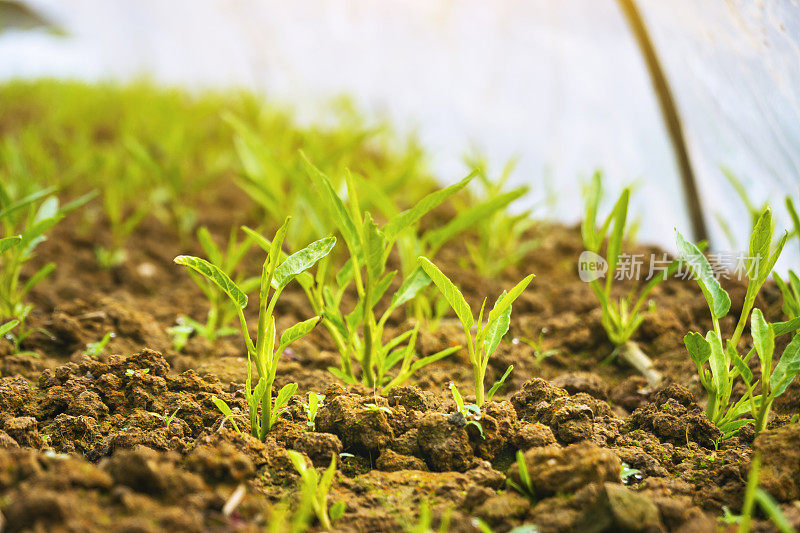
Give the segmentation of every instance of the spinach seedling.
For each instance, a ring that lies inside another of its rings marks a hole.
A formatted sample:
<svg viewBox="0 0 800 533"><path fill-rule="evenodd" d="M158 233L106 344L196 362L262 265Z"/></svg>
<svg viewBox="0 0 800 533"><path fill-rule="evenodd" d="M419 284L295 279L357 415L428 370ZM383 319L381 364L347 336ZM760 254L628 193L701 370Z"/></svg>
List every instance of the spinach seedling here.
<svg viewBox="0 0 800 533"><path fill-rule="evenodd" d="M11 319L17 322L4 333L12 336L15 350L19 352L21 343L36 330L29 330L25 326L26 319L34 307L24 302L25 298L32 289L55 270L56 264L51 262L46 264L33 274L23 283L21 279L23 266L34 256L37 246L46 240L46 233L62 220L67 214L88 202L97 194L93 192L86 194L67 204L61 206L53 188L42 189L15 200L8 189L0 182L0 321ZM11 333L11 329L16 329L16 333Z"/></svg>
<svg viewBox="0 0 800 533"><path fill-rule="evenodd" d="M308 403L303 405L303 407L307 417L307 426L311 431L315 431L315 421L318 409L324 405L325 395L319 395L313 392L310 392L308 398Z"/></svg>
<svg viewBox="0 0 800 533"><path fill-rule="evenodd" d="M662 378L650 359L631 338L644 320L647 312L654 310L654 303L645 308L650 292L663 281L676 272L680 265L679 261L672 261L662 274L651 278L637 296L635 287L619 300L612 297L612 288L616 270L621 258L622 246L625 239L630 189L625 188L612 209L598 228L597 216L603 193L601 176L599 172L594 175L590 184L585 190L586 202L585 213L581 228L582 238L586 250L598 256L605 242L605 261L607 268L604 283L597 278L588 281L601 306L601 323L610 341L616 347L610 357L619 357L641 373L647 380L651 387L658 385Z"/></svg>
<svg viewBox="0 0 800 533"><path fill-rule="evenodd" d="M516 455L516 462L520 479L520 483L518 484L509 478L506 479L506 484L533 502L535 499L535 488L531 479L523 453L521 450L517 450Z"/></svg>
<svg viewBox="0 0 800 533"><path fill-rule="evenodd" d="M228 296L235 305L248 355L248 375L245 385L245 396L249 409L251 434L263 441L277 419L280 411L297 389L297 383L286 384L279 392L273 403L272 391L280 356L292 343L308 334L320 320L319 315L286 329L278 341L273 313L279 297L286 286L330 253L337 240L332 236L313 242L303 249L281 260L281 250L290 218L287 218L270 244L268 255L263 264L259 292L259 309L257 335L255 342L251 338L243 310L249 301L246 293L219 267L203 259L191 256L179 256L174 259L175 263L188 267L213 283ZM258 380L256 386L252 388L252 367L254 363ZM214 397L215 404L219 407L223 401ZM258 411L259 403L261 407L260 418ZM227 418L231 416L223 411Z"/></svg>
<svg viewBox="0 0 800 533"><path fill-rule="evenodd" d="M777 272L773 272L773 279L781 292L783 300L782 311L789 319L800 318L800 279L794 271L790 270L788 273L788 283L784 282Z"/></svg>
<svg viewBox="0 0 800 533"><path fill-rule="evenodd" d="M330 216L336 223L349 251L349 259L335 275L335 280L329 279L328 262L321 266L314 282L303 286L315 312L321 315L323 324L329 332L340 353L341 367L328 369L345 382L352 383L356 381L352 360L356 359L360 364L363 383L369 387L380 387L384 393L421 368L453 353L458 348L449 348L412 362L416 330L407 330L385 343L383 337L386 323L394 311L400 308L409 301L423 288L430 284L430 278L419 267L406 277L382 313L377 312L376 307L390 287L397 271L387 271L386 263L399 235L430 211L466 185L468 178L447 188L430 193L412 207L399 214L382 227L377 226L370 213L361 210L353 177L349 172L345 172L348 193L347 204L339 197L330 179L306 160L310 178ZM342 310L344 294L351 284L355 285L358 301L348 314ZM389 373L401 362L400 370L393 379Z"/></svg>
<svg viewBox="0 0 800 533"><path fill-rule="evenodd" d="M481 416L481 411L479 406L475 404L465 404L463 399L455 383L451 382L449 385L457 410L466 421L466 425L474 425L479 431L481 437L485 439L484 431L480 422Z"/></svg>
<svg viewBox="0 0 800 533"><path fill-rule="evenodd" d="M742 514L738 516L730 514L726 517L738 524L738 533L750 533L752 529L752 518L756 502L781 533L796 533L794 528L784 514L778 504L771 495L759 487L762 457L759 451L753 457L749 471L742 510Z"/></svg>
<svg viewBox="0 0 800 533"><path fill-rule="evenodd" d="M290 460L301 477L301 500L308 498L311 502L311 506L323 530L328 531L332 530L332 523L340 518L344 513L346 505L344 501L338 501L328 509L328 495L336 470L336 456L332 455L330 464L320 478L315 468L309 468L303 455L290 449L288 453Z"/></svg>
<svg viewBox="0 0 800 533"><path fill-rule="evenodd" d="M511 306L535 277L531 273L508 292L502 292L484 323L483 318L486 300L484 300L476 322L471 310L461 292L450 279L425 257L419 257L418 262L419 266L430 278L442 294L456 314L462 325L466 337L470 363L473 368L474 384L477 406L482 407L486 399L490 400L510 373L510 367L496 384L492 386L487 397L484 387L484 381L489 359L493 355L510 326ZM473 338L472 327L477 326L476 333Z"/></svg>
<svg viewBox="0 0 800 533"><path fill-rule="evenodd" d="M106 346L115 336L115 332L107 332L99 342L86 343L86 349L83 353L90 357L97 357L102 353Z"/></svg>
<svg viewBox="0 0 800 533"><path fill-rule="evenodd" d="M731 304L730 297L714 276L709 262L696 245L688 241L676 230L677 247L688 267L692 270L706 300L711 314L713 329L704 336L696 332L690 332L683 338L687 350L697 369L700 381L708 395L706 414L723 432L723 438L734 435L746 423L757 420L756 433L763 429L768 409L774 398L782 393L800 369L800 337L796 337L789 345L773 371L772 364L775 336L790 333L800 328L800 319L768 325L757 308L751 316L757 294L768 277L786 242L786 234L772 247L773 223L771 209L767 208L757 220L751 235L747 263L748 284L740 315L734 331L727 339L723 339L719 321L728 314ZM749 316L751 319L751 330L755 344L743 358L739 355L738 344ZM754 395L757 383L747 363L756 352L759 357L762 371L761 386L762 394ZM736 402L731 401L734 383L740 376L747 386L748 392ZM753 419L741 419L749 412L755 415Z"/></svg>

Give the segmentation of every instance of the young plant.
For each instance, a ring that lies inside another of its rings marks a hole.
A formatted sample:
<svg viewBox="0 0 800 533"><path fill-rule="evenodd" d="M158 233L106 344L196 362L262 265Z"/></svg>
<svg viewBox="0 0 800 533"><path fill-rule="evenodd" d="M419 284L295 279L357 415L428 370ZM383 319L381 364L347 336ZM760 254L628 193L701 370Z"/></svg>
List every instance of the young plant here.
<svg viewBox="0 0 800 533"><path fill-rule="evenodd" d="M479 430L481 437L485 439L485 437L482 426L480 422L481 416L481 411L479 406L475 404L465 404L461 395L455 383L451 382L449 385L457 410L463 417L466 422L466 425L473 425Z"/></svg>
<svg viewBox="0 0 800 533"><path fill-rule="evenodd" d="M236 319L237 315L236 304L216 284L205 277L189 269L190 275L195 283L205 295L209 303L209 308L205 324L196 321L186 316L179 317L179 326L183 326L213 343L220 337L234 335L239 331L231 325ZM215 243L208 229L204 226L197 230L197 238L210 263L217 266L246 294L251 292L259 287L260 281L259 277L253 277L245 279L240 276L235 276L234 271L244 256L252 246L253 242L250 235L239 241L235 229L231 229L227 245L224 251ZM185 329L173 330L176 336L186 334Z"/></svg>
<svg viewBox="0 0 800 533"><path fill-rule="evenodd" d="M89 193L61 207L53 188L42 189L15 200L6 187L0 183L0 323L9 328L4 334L11 334L15 349L19 351L21 343L35 330L25 329L25 320L34 307L24 302L27 295L36 285L54 271L57 266L53 263L47 263L23 282L22 277L23 266L34 257L37 246L46 240L46 233L68 214L93 198L95 194ZM10 333L15 327L17 333ZM5 322L11 318L13 322Z"/></svg>
<svg viewBox="0 0 800 533"><path fill-rule="evenodd" d="M773 279L782 294L783 300L782 311L789 319L800 318L800 279L794 271L790 270L788 273L788 284L783 281L777 272L773 272Z"/></svg>
<svg viewBox="0 0 800 533"><path fill-rule="evenodd" d="M107 332L100 341L88 343L86 345L86 350L82 353L90 357L96 357L100 355L111 340L111 339L115 337L115 332Z"/></svg>
<svg viewBox="0 0 800 533"><path fill-rule="evenodd" d="M792 332L800 328L800 319L768 325L759 310L754 311L751 320L754 345L744 357L739 356L738 345L758 293L768 277L784 246L787 236L783 236L773 248L772 239L774 225L771 211L768 207L757 220L751 235L747 263L748 284L740 315L734 331L727 339L723 338L719 321L728 314L731 304L730 297L715 277L708 261L696 245L687 241L676 229L676 241L678 250L695 277L707 302L711 315L713 329L704 336L696 332L688 333L683 340L697 369L700 380L708 395L706 414L723 432L723 438L733 435L747 422L757 421L757 433L764 428L769 408L775 397L782 393L800 369L800 338L790 343L777 366L772 369L772 357L774 349L774 337ZM757 353L760 359L762 374L760 382L762 394L755 395L757 384L747 362ZM731 398L735 381L741 377L747 386L748 392L734 403ZM742 419L748 412L754 415L753 419Z"/></svg>
<svg viewBox="0 0 800 533"><path fill-rule="evenodd" d="M346 505L344 501L338 501L328 509L328 495L336 470L336 456L332 455L330 464L321 477L314 468L309 468L303 455L290 449L288 454L291 461L301 477L301 500L308 498L311 502L311 506L319 522L321 528L325 531L331 531L332 523L340 518L344 513Z"/></svg>
<svg viewBox="0 0 800 533"><path fill-rule="evenodd" d="M453 353L457 349L449 348L412 362L416 337L416 329L403 332L387 342L383 339L386 322L395 310L399 309L431 282L429 278L419 267L409 274L391 298L389 304L381 314L376 309L396 275L396 271L387 271L386 264L398 236L427 213L466 185L468 179L426 196L415 205L399 214L382 227L377 226L370 213L361 211L354 179L349 172L345 172L348 195L347 204L340 198L330 180L306 160L310 177L330 218L335 221L349 251L349 259L335 275L333 280L329 279L329 262L323 263L318 270L316 279L303 285L314 311L322 317L322 322L331 335L341 357L341 368L328 368L333 374L348 383L357 382L352 360L360 364L362 382L369 387L380 387L383 393L404 381L415 371ZM347 314L342 308L343 298L348 288L354 284L357 296L355 307ZM393 379L390 374L399 362L402 366Z"/></svg>
<svg viewBox="0 0 800 533"><path fill-rule="evenodd" d="M508 213L508 205L528 193L530 189L526 186L506 190L509 180L516 166L517 159L509 159L498 178L494 179L488 175L486 161L479 158L467 162L471 167L476 169L477 181L482 190L478 196L485 200L464 213L472 213L476 220L480 221L477 226L478 240L474 243L467 241L467 248L471 262L480 274L486 277L494 277L508 268L517 264L530 252L539 246L538 240L524 238L526 233L535 223L530 210L515 214Z"/></svg>
<svg viewBox="0 0 800 533"><path fill-rule="evenodd" d="M533 502L535 499L536 494L534 485L528 471L523 452L521 450L517 450L516 455L516 463L518 468L520 483L518 484L508 478L506 480L506 484Z"/></svg>
<svg viewBox="0 0 800 533"><path fill-rule="evenodd" d="M484 380L489 360L510 327L511 305L522 293L534 278L534 274L528 275L507 293L504 291L498 298L484 323L483 318L486 299L483 303L476 322L472 312L461 292L449 278L438 269L431 261L424 257L419 257L418 262L420 267L434 283L454 311L461 323L466 337L470 363L473 369L474 385L477 406L482 407L486 399L490 400L509 374L512 367L508 369L500 380L493 385L487 397L484 387ZM477 326L476 332L473 338L472 327Z"/></svg>
<svg viewBox="0 0 800 533"><path fill-rule="evenodd" d="M303 405L304 410L307 416L307 426L311 431L315 431L315 420L318 409L324 405L325 395L319 395L313 392L309 392L308 403Z"/></svg>
<svg viewBox="0 0 800 533"><path fill-rule="evenodd" d="M651 278L637 296L635 286L623 297L616 299L612 296L613 280L621 258L622 245L626 237L626 228L630 188L625 188L611 211L598 228L597 221L597 214L603 194L601 174L595 172L590 185L585 189L586 208L581 230L584 245L590 256L590 261L603 260L607 268L604 282L600 282L600 277L590 276L587 280L600 303L602 312L601 323L609 339L615 347L612 357L618 356L640 372L652 387L661 382L661 375L654 367L650 359L631 338L645 319L647 311L653 309L653 303L646 310L644 307L652 290L676 271L680 262L674 261L666 267L662 275L657 275ZM605 258L600 256L602 246L606 241Z"/></svg>
<svg viewBox="0 0 800 533"><path fill-rule="evenodd" d="M287 285L330 253L337 241L333 236L316 241L281 261L281 249L289 221L288 217L271 242L268 256L263 264L259 292L259 308L257 334L255 342L251 338L243 310L247 306L248 298L244 291L219 267L203 259L190 256L179 256L174 259L175 263L188 267L213 283L227 295L235 305L248 354L248 375L245 386L245 396L249 409L251 434L262 440L277 420L280 411L297 389L297 383L286 384L279 392L273 403L272 391L280 356L287 347L310 332L321 318L317 316L299 323L285 330L278 341L273 313L279 297ZM252 364L256 367L258 383L252 388ZM218 406L223 401L216 398ZM261 407L260 417L258 411L259 403Z"/></svg>
<svg viewBox="0 0 800 533"><path fill-rule="evenodd" d="M752 459L746 487L741 517L726 512L727 520L732 521L739 524L738 533L750 533L752 529L752 518L756 502L762 510L781 533L796 533L794 528L784 514L778 504L771 495L759 487L761 463L762 459L761 454L757 452Z"/></svg>

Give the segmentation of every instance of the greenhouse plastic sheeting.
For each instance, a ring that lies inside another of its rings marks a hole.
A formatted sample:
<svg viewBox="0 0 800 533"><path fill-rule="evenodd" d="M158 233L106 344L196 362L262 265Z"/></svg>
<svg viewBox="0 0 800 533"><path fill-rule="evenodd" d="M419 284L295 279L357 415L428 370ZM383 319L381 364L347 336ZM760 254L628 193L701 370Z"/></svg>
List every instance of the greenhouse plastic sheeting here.
<svg viewBox="0 0 800 533"><path fill-rule="evenodd" d="M415 131L429 152L436 173L449 182L464 175L463 154L475 150L485 153L496 170L511 156L521 156L513 180L532 186L531 205L553 189L557 200L538 211L572 223L580 217L580 181L601 167L612 190L637 182L632 210L641 218L641 238L672 247L674 226L690 231L678 173L645 66L616 1L592 0L551 1L337 0L258 1L188 0L38 0L27 3L66 32L65 38L44 30L7 30L0 34L0 79L49 75L87 79L127 79L144 74L157 81L194 87L242 85L294 106L305 119L313 119L336 95L349 94L368 115L388 117L401 132ZM718 221L729 223L741 249L746 247L749 219L719 168L726 165L744 182L754 202L772 201L782 227L789 227L782 199L789 192L800 201L800 9L795 2L734 0L712 2L641 0L639 4L677 101L716 250L731 249ZM782 266L798 266L797 243L792 243Z"/></svg>

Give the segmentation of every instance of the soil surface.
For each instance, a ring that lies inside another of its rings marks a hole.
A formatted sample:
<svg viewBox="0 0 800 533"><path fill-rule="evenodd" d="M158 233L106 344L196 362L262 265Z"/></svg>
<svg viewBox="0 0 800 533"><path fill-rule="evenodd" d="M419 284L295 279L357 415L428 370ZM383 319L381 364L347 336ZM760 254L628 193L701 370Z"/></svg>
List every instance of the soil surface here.
<svg viewBox="0 0 800 533"><path fill-rule="evenodd" d="M88 226L74 213L53 231L29 269L53 260L59 269L31 295L36 308L29 322L53 335L35 334L23 347L39 355L12 355L11 344L0 339L0 505L6 531L257 531L265 529L275 505L296 495L298 478L286 450L299 450L321 468L337 455L338 471L329 500L346 502L345 514L334 526L341 531L398 531L414 527L423 501L429 505L436 523L449 516L450 531L477 531L476 517L498 532L533 523L543 532L594 531L717 531L724 506L738 513L754 448L766 449L761 485L777 499L792 524L800 526L799 424L789 424L790 413L800 412L800 383L795 382L775 406L770 428L754 443L748 427L736 438L718 443L720 433L702 413L703 393L681 339L688 332L709 329L707 303L694 282L670 279L652 293L656 306L634 338L666 378L663 387L650 391L643 378L617 361L605 362L613 348L602 330L598 302L576 273L577 257L583 249L578 228L541 224L531 232L541 245L516 267L494 281L475 276L458 244L443 250L435 262L462 288L471 305L495 296L529 272L538 276L514 306L510 333L489 365L486 382L492 384L511 363L515 368L503 390L484 409L481 434L458 414L447 384L454 381L470 401L472 375L465 351L423 369L411 382L382 396L360 386L346 388L325 370L339 359L324 330L320 327L282 356L277 386L296 380L301 387L264 443L235 431L212 403L212 395L222 398L239 414L247 412L242 390L246 368L244 347L238 336L221 339L216 345L194 336L182 352L175 351L167 331L181 314L203 321L207 308L203 296L173 257L181 253L203 254L196 244L183 244L175 232L147 218L128 242L129 259L117 269L99 269L93 247L110 238L102 220ZM203 206L201 220L222 241L231 226L249 222L249 202L231 186L221 186L214 205ZM278 329L313 315L300 290L287 288L277 309ZM435 333L420 333L419 347L423 356L463 341L459 325L446 319ZM515 454L521 449L536 493L526 497L506 486L507 479L520 483ZM327 395L312 432L306 424L302 403L310 391ZM757 304L770 319L781 320L779 292L767 284ZM92 359L83 350L112 330L115 334L104 353ZM726 281L735 313L744 296L744 284ZM538 362L534 348L518 339L539 339L551 354ZM258 273L263 256L255 252L246 258L245 271ZM639 473L620 479L622 463ZM756 530L772 531L771 523L758 519ZM392 327L401 326L405 316L397 314Z"/></svg>

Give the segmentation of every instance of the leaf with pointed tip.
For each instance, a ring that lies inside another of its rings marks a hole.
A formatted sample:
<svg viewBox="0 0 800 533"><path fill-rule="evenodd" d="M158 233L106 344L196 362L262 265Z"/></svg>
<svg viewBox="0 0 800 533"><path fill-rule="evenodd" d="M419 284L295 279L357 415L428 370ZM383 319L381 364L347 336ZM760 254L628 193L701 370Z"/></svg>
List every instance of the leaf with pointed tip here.
<svg viewBox="0 0 800 533"><path fill-rule="evenodd" d="M276 268L273 278L273 287L281 289L284 287L298 275L311 267L330 253L336 243L335 237L330 236L312 243L303 249L290 255Z"/></svg>
<svg viewBox="0 0 800 533"><path fill-rule="evenodd" d="M368 274L373 281L378 280L384 271L386 241L368 211L364 217L362 228L363 241L363 254Z"/></svg>
<svg viewBox="0 0 800 533"><path fill-rule="evenodd" d="M762 363L763 370L771 369L771 363L775 345L774 340L775 336L774 332L770 326L765 320L763 314L760 309L756 308L751 312L751 332L756 350Z"/></svg>
<svg viewBox="0 0 800 533"><path fill-rule="evenodd" d="M515 367L511 364L506 370L502 377L497 381L493 385L490 389L487 394L487 401L490 401L496 393L502 386Z"/></svg>
<svg viewBox="0 0 800 533"><path fill-rule="evenodd" d="M283 332L280 341L280 347L285 349L287 347L297 340L305 336L312 331L319 321L321 317L317 316L294 325Z"/></svg>
<svg viewBox="0 0 800 533"><path fill-rule="evenodd" d="M22 239L21 235L16 235L18 236L14 236L0 239L0 254L1 254L15 246L19 245Z"/></svg>
<svg viewBox="0 0 800 533"><path fill-rule="evenodd" d="M416 296L419 291L431 283L431 279L420 265L403 281L401 286L393 296L391 302L391 307L396 308L402 305Z"/></svg>
<svg viewBox="0 0 800 533"><path fill-rule="evenodd" d="M335 222L352 253L360 250L360 239L354 222L348 210L335 190L328 177L324 174L311 163L305 155L301 151L301 156L306 166L308 173L318 192Z"/></svg>
<svg viewBox="0 0 800 533"><path fill-rule="evenodd" d="M799 370L800 358L800 335L796 335L785 349L773 371L771 376L770 383L773 397L777 397L781 395L791 383Z"/></svg>
<svg viewBox="0 0 800 533"><path fill-rule="evenodd" d="M535 277L534 273L527 276L516 285L507 293L499 298L494 307L490 312L487 318L487 324L490 324L498 319L501 315L505 313L506 308L510 308L511 304L518 298Z"/></svg>
<svg viewBox="0 0 800 533"><path fill-rule="evenodd" d="M484 356L486 361L494 353L503 337L507 332L510 326L510 319L512 308L509 304L497 319L492 322L487 323L486 333L484 341ZM506 294L504 291L498 299L495 306L499 303Z"/></svg>
<svg viewBox="0 0 800 533"><path fill-rule="evenodd" d="M219 268L205 260L194 256L181 255L176 257L173 261L177 264L185 266L197 272L213 283L228 296L239 309L243 309L247 306L248 298L246 294Z"/></svg>
<svg viewBox="0 0 800 533"><path fill-rule="evenodd" d="M4 324L0 325L0 337L4 336L20 323L20 321L15 319L8 322Z"/></svg>
<svg viewBox="0 0 800 533"><path fill-rule="evenodd" d="M418 264L425 272L441 292L462 323L466 332L474 325L474 319L470 308L459 289L428 259L424 257L418 257Z"/></svg>
<svg viewBox="0 0 800 533"><path fill-rule="evenodd" d="M695 244L685 240L681 233L676 230L676 242L678 250L680 254L695 274L698 283L707 301L708 305L713 317L718 319L723 317L728 313L731 303L730 298L726 291L722 288L719 282L714 276L710 264L706 258Z"/></svg>
<svg viewBox="0 0 800 533"><path fill-rule="evenodd" d="M402 212L385 225L382 231L387 240L392 241L405 229L415 223L423 216L441 204L451 196L465 187L474 178L475 174L474 172L459 182L446 188L435 191L422 198L416 205Z"/></svg>
<svg viewBox="0 0 800 533"><path fill-rule="evenodd" d="M231 423L234 429L240 434L242 434L238 427L233 418L233 414L231 409L225 401L215 396L212 396L212 401L218 409Z"/></svg>

